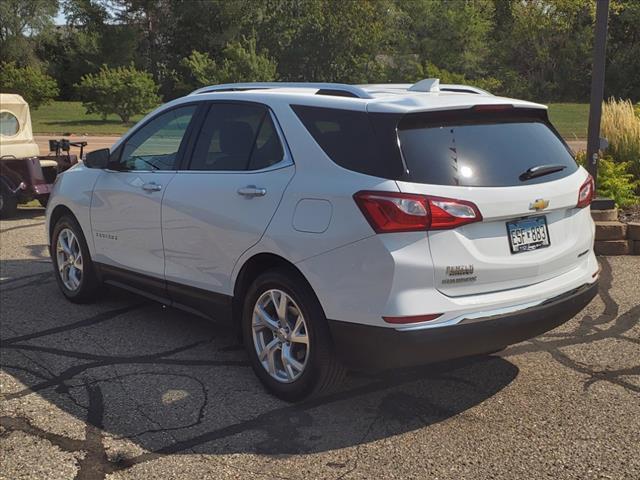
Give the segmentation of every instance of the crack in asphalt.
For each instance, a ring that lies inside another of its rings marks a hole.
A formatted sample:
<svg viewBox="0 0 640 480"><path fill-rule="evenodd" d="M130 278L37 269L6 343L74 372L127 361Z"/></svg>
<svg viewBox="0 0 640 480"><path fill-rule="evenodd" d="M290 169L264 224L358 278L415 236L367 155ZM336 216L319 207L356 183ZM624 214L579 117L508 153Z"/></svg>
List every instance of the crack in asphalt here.
<svg viewBox="0 0 640 480"><path fill-rule="evenodd" d="M10 400L28 395L51 387L58 386L87 370L122 364L147 364L193 366L236 366L245 367L249 365L249 361L231 360L204 360L176 359L164 358L196 347L207 343L211 340L204 340L168 350L146 355L122 356L99 355L34 345L13 344L2 347L6 349L16 349L22 351L30 351L53 354L70 358L93 360L92 362L71 366L59 374L47 380L17 392L0 395L1 399Z"/></svg>
<svg viewBox="0 0 640 480"><path fill-rule="evenodd" d="M505 371L501 381L483 388L468 378L450 373L456 369L486 365L511 357L539 351L547 351L556 362L586 377L582 385L585 390L597 382L609 382L632 392L640 392L640 388L623 378L640 374L640 365L616 369L599 369L574 360L560 349L613 338L623 341L638 342L624 335L637 325L640 317L640 304L619 315L619 306L610 293L613 281L611 264L601 257L602 267L599 296L604 304L604 311L595 318L585 314L579 321L576 328L569 332L554 332L508 348L497 357L482 357L452 361L431 366L427 372L421 368L372 374L355 374L353 378L366 382L361 385L300 403L267 410L253 417L182 439L175 437L172 432L186 432L204 424L205 413L210 401L205 383L194 375L150 370L120 374L115 367L122 365L152 365L156 367L230 367L248 368L248 360L229 359L175 358L177 354L188 352L214 341L215 337L152 353L129 355L96 354L72 349L25 343L33 340L102 324L147 305L142 303L106 311L72 323L0 340L2 351L15 351L50 373L49 377L22 364L2 366L5 370L27 373L38 380L18 391L0 395L5 402L50 389L86 411L85 440L78 440L52 433L33 425L28 418L17 416L0 416L0 425L6 430L2 435L17 431L48 441L65 451L85 455L79 459L76 480L102 480L108 475L173 454L193 452L206 444L217 442L251 431L263 432L267 439L254 444L256 452L266 454L294 454L306 451L299 429L313 424L312 410L350 400L370 398L373 394L382 394L370 422L358 441L351 467L340 464L336 468L348 468L336 477L340 479L357 469L361 446L377 423L384 420L408 422L415 417L421 424L430 425L459 414L463 411L431 399L394 391L394 388L422 380L447 381L466 387L479 399L495 394L495 389L515 378L512 371ZM154 427L138 430L120 438L131 441L153 433L162 433L172 439L172 443L137 455L110 460L104 446L105 416L104 386L115 381L131 400L131 396L122 380L130 377L147 375L176 376L196 382L201 387L202 397L194 421L171 428L146 413L142 405L135 403L136 411ZM4 293L52 282L52 272L46 272L10 279L0 284ZM26 352L81 362L75 363L56 374L30 356ZM210 354L241 352L242 346L235 344L211 349ZM88 377L89 373L104 367L114 367L114 376ZM74 390L85 389L87 398L86 407L72 395ZM21 280L28 282L14 287L5 287Z"/></svg>
<svg viewBox="0 0 640 480"><path fill-rule="evenodd" d="M41 337L69 331L101 323L112 319L123 314L142 308L146 304L136 304L104 312L101 312L93 316L70 324L52 328L29 334L12 337L5 339L0 339L0 348L6 347L16 343L30 340Z"/></svg>
<svg viewBox="0 0 640 480"><path fill-rule="evenodd" d="M44 284L51 283L56 281L52 271L49 271L40 273L14 278L0 282L0 287L2 287L2 293L7 293L12 291L21 290L30 287L35 286L39 286ZM28 282L12 287L7 288L5 285L15 283L28 278L35 278Z"/></svg>
<svg viewBox="0 0 640 480"><path fill-rule="evenodd" d="M21 229L37 227L45 225L45 222L39 222L41 223L28 224L15 226L13 227L9 227L5 229L0 230L0 233L6 233L10 231L13 231Z"/></svg>

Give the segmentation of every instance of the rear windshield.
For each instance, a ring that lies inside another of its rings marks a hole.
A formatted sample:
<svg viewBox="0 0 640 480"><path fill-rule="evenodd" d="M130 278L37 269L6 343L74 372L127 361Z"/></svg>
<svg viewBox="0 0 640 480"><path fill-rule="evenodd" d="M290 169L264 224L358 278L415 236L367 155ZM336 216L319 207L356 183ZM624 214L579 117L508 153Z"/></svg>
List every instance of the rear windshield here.
<svg viewBox="0 0 640 480"><path fill-rule="evenodd" d="M406 181L431 184L494 187L535 184L559 179L568 176L577 170L577 164L562 140L543 118L536 118L539 114L513 116L502 113L487 113L479 115L461 111L457 114L453 112L442 115L432 112L427 115L407 115L398 126L398 136L407 171ZM544 165L557 165L566 167L558 172L524 180L520 178L530 168Z"/></svg>

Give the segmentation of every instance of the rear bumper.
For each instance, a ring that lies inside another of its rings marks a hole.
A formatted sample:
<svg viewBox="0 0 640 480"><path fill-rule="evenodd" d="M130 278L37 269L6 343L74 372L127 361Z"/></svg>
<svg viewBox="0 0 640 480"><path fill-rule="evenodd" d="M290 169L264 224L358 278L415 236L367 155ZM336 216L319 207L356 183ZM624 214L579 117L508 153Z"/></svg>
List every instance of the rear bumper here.
<svg viewBox="0 0 640 480"><path fill-rule="evenodd" d="M423 364L472 355L488 353L542 334L566 322L582 310L598 292L598 283L587 284L548 300L541 304L511 313L464 320L457 325L419 330L399 331L393 328L378 327L333 320L329 324L337 353L343 362L348 366L356 368L393 368Z"/></svg>

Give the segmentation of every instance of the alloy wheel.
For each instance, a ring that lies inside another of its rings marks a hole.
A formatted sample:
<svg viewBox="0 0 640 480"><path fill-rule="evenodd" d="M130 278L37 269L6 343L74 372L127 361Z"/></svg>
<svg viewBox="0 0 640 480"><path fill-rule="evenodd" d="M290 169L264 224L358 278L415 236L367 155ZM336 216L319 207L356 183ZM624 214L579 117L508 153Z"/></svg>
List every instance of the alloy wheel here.
<svg viewBox="0 0 640 480"><path fill-rule="evenodd" d="M79 242L76 236L71 229L65 228L59 232L56 244L56 255L59 275L65 287L71 291L76 291L81 285L83 270L83 260Z"/></svg>
<svg viewBox="0 0 640 480"><path fill-rule="evenodd" d="M271 289L262 294L258 299L254 307L252 318L252 332L254 346L260 363L273 379L283 383L290 383L298 379L304 371L308 363L310 346L306 321L299 307L289 295L281 290Z"/></svg>

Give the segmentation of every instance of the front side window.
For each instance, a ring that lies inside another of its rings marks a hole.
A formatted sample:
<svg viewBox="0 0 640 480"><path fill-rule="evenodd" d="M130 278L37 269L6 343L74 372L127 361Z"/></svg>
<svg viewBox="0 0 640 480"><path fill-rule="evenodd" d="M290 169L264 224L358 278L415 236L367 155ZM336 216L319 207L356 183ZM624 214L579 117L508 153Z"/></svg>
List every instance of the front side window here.
<svg viewBox="0 0 640 480"><path fill-rule="evenodd" d="M20 129L19 121L18 121L17 117L10 112L4 111L0 113L0 135L7 137L11 137L17 135Z"/></svg>
<svg viewBox="0 0 640 480"><path fill-rule="evenodd" d="M284 151L271 117L267 108L258 105L222 103L211 106L203 125L194 150L190 170L219 171L235 171L258 170L278 163L284 158Z"/></svg>
<svg viewBox="0 0 640 480"><path fill-rule="evenodd" d="M177 156L189 124L198 106L190 105L173 109L157 116L135 133L125 142L120 160L120 170L172 170L176 168Z"/></svg>

